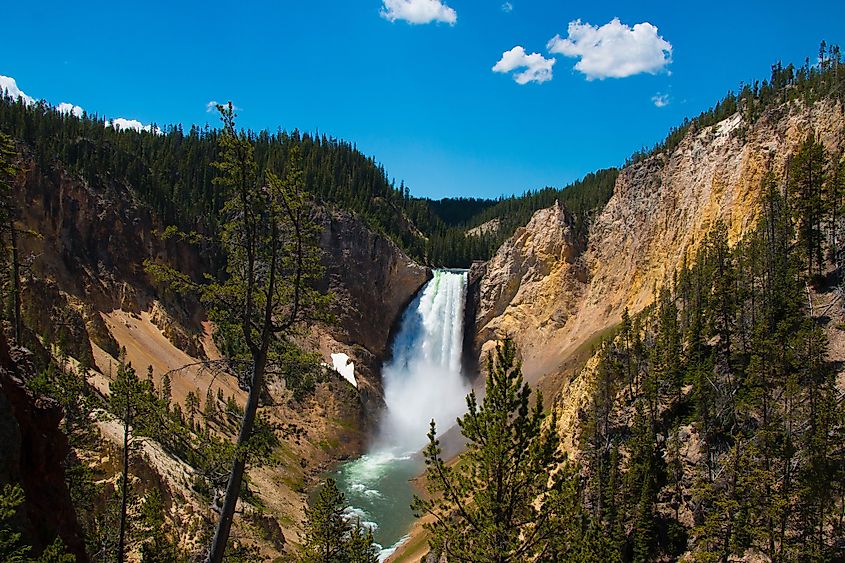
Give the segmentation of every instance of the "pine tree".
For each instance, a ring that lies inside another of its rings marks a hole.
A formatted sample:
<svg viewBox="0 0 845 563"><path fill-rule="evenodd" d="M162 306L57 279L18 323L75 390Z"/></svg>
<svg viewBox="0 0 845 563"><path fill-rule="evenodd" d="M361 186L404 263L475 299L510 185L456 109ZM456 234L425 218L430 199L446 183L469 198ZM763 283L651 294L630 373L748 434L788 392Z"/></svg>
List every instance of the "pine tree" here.
<svg viewBox="0 0 845 563"><path fill-rule="evenodd" d="M845 198L845 158L841 158L838 162L831 162L832 172L825 192L826 194L826 208L829 214L829 229L830 233L828 243L832 260L837 269L842 268L841 251L841 227L843 212L843 198Z"/></svg>
<svg viewBox="0 0 845 563"><path fill-rule="evenodd" d="M265 391L268 366L279 360L287 339L306 321L324 318L328 299L313 287L322 274L315 227L307 194L300 147L295 143L289 148L283 177L278 177L269 166L261 175L255 157L257 141L252 134L237 129L232 103L218 106L223 127L219 134L219 158L213 165L220 172L214 183L222 190L223 200L219 238L215 241L225 256L225 274L201 284L194 282L190 276L161 264L147 263L147 270L176 290L196 292L209 310L209 316L226 342L224 350L233 372L240 374L242 385L249 389L223 504L208 556L209 563L220 563L224 556L247 464L248 443L253 434L261 396Z"/></svg>
<svg viewBox="0 0 845 563"><path fill-rule="evenodd" d="M19 167L17 162L19 155L12 139L0 130L0 229L8 238L8 250L11 273L10 288L11 292L10 299L12 310L11 318L14 337L17 343L22 344L22 337L23 325L21 309L21 288L20 261L18 243L18 232L15 222L17 215L17 205L14 193L14 183L19 172Z"/></svg>
<svg viewBox="0 0 845 563"><path fill-rule="evenodd" d="M170 408L172 400L172 385L170 377L167 373L162 376L160 396L166 411Z"/></svg>
<svg viewBox="0 0 845 563"><path fill-rule="evenodd" d="M600 522L591 516L584 506L582 493L583 483L578 473L578 467L568 462L558 469L557 478L561 485L553 494L547 508L551 522L550 527L554 530L536 561L540 563L556 563L560 562L583 563L590 563L598 561L612 563L620 560L619 553L613 531L609 533L602 527Z"/></svg>
<svg viewBox="0 0 845 563"><path fill-rule="evenodd" d="M187 412L189 419L190 425L193 427L195 417L199 410L200 402L199 404L198 390L188 392L185 399L185 408Z"/></svg>
<svg viewBox="0 0 845 563"><path fill-rule="evenodd" d="M796 221L799 242L804 249L807 277L812 281L816 275L821 274L823 233L822 228L823 221L826 215L824 191L827 173L826 168L827 157L825 148L817 139L815 134L810 134L800 146L791 163L789 181L789 190L792 197L792 205Z"/></svg>
<svg viewBox="0 0 845 563"><path fill-rule="evenodd" d="M164 528L165 524L165 506L159 490L154 487L145 497L141 509L141 518L144 528L144 540L140 549L142 563L171 563L180 560L177 545L167 535Z"/></svg>
<svg viewBox="0 0 845 563"><path fill-rule="evenodd" d="M374 544L373 534L371 529L362 525L360 521L356 519L348 530L348 537L346 540L346 550L349 563L376 563L378 560L378 551Z"/></svg>
<svg viewBox="0 0 845 563"><path fill-rule="evenodd" d="M22 534L13 528L11 523L19 507L24 501L24 492L20 486L5 484L0 495L0 552L9 563L24 563L28 560L27 555L32 548L23 544L21 540Z"/></svg>
<svg viewBox="0 0 845 563"><path fill-rule="evenodd" d="M215 418L217 413L217 407L214 394L210 385L207 390L205 401L204 411L204 415L207 421Z"/></svg>
<svg viewBox="0 0 845 563"><path fill-rule="evenodd" d="M345 516L346 501L342 492L338 489L334 480L329 478L321 489L313 505L306 509L306 534L302 552L299 559L302 563L375 563L377 559L371 531L362 526L359 521L351 521Z"/></svg>
<svg viewBox="0 0 845 563"><path fill-rule="evenodd" d="M514 343L508 338L497 345L495 356L488 355L486 394L480 406L473 391L467 398L468 411L458 422L462 435L469 441L460 463L451 468L442 457L434 420L429 433L429 444L425 449L427 485L433 500L414 499L414 507L417 512L430 514L435 520L425 528L432 534L431 546L435 553L445 554L450 561L497 563L529 560L545 551L555 530L552 524L551 499L562 486L562 481L549 477L563 460L559 452L555 415L547 416L543 409L542 398L538 392L533 408L530 400L531 388L523 381Z"/></svg>
<svg viewBox="0 0 845 563"><path fill-rule="evenodd" d="M121 418L124 433L123 438L122 470L120 479L121 493L121 500L119 534L116 558L118 563L122 563L126 555L126 534L128 526L127 513L129 491L130 437L132 425L141 422L140 418L141 411L139 407L145 394L135 371L131 364L127 364L125 358L125 350L121 350L116 378L110 384L109 402L111 410Z"/></svg>
<svg viewBox="0 0 845 563"><path fill-rule="evenodd" d="M621 338L624 345L626 378L628 386L628 392L629 400L633 401L635 381L634 380L634 373L632 357L632 328L631 318L627 305L623 311L620 329Z"/></svg>
<svg viewBox="0 0 845 563"><path fill-rule="evenodd" d="M655 520L655 510L659 480L662 473L656 443L656 436L649 416L644 415L643 401L637 401L633 426L633 434L629 464L626 478L629 501L634 508L632 525L634 561L642 562L649 561L657 546L657 534Z"/></svg>

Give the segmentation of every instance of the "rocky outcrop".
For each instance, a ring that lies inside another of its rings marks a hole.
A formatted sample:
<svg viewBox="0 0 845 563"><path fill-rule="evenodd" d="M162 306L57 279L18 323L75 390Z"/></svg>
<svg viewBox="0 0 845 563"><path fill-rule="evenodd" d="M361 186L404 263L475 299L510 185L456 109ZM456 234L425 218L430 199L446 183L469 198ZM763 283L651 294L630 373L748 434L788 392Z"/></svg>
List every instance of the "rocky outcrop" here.
<svg viewBox="0 0 845 563"><path fill-rule="evenodd" d="M163 288L143 270L147 258L171 264L199 280L210 268L210 253L176 240L159 237L163 226L154 212L137 200L131 187L105 176L89 181L67 172L59 164L46 169L25 158L23 180L17 185L21 227L38 235L21 237L22 255L28 261L24 300L27 323L38 336L71 344L67 352L80 361L94 359L95 369L89 381L104 393L121 347L140 374L152 366L154 383L160 386L162 374L170 373L172 400L183 403L189 391L203 395L208 387L243 404L243 394L234 378L219 377L196 366L199 359L220 357L212 337L213 328L196 301L177 296ZM300 428L307 438L286 445L296 463L252 471L250 477L273 518L255 522L267 550L279 552L286 540L297 542L306 499L301 493L306 482L336 460L362 451L369 416L379 412L382 403L379 373L381 361L388 352L392 327L431 272L409 259L388 237L375 233L357 216L342 211L318 210L318 219L326 273L321 289L333 292L335 324L314 327L303 342L305 349L318 352L330 363L330 353L345 352L355 361L358 391L338 376L319 381L313 395L296 404L278 379L270 383L274 406L267 409L272 420ZM140 476L141 481L167 481L165 498L193 498L177 465L159 446L143 447L151 472ZM193 544L192 514L173 516L174 527L186 529L183 546ZM54 452L60 458L50 461L58 470L67 445L56 444ZM108 424L98 425L102 436L109 438ZM52 420L48 412L41 417L46 425ZM0 427L0 437L10 429Z"/></svg>
<svg viewBox="0 0 845 563"><path fill-rule="evenodd" d="M89 339L112 355L117 355L117 345L105 326L100 314L119 309L136 313L150 309L159 301L166 301L166 308L156 318L167 323L163 330L172 336L175 343L190 352L198 352L197 339L190 336L201 332L199 309L194 302L165 292L144 271L144 259L157 259L173 264L199 278L209 267L201 252L176 239L162 239L159 234L163 227L150 209L138 202L130 187L104 176L94 184L67 172L58 163L44 170L34 162L25 160L23 181L17 186L21 226L37 236L22 236L20 240L23 259L32 260L31 273L30 309L35 319L55 321L48 312L60 311L71 316L76 325L81 316L82 326L74 341L85 343ZM89 357L82 349L69 352Z"/></svg>
<svg viewBox="0 0 845 563"><path fill-rule="evenodd" d="M509 333L515 325L536 325L548 322L563 323L571 312L566 309L566 302L545 302L544 297L561 287L571 286L577 289L579 281L583 282L583 266L580 261L581 250L574 234L572 216L556 202L552 207L536 212L527 225L517 230L513 237L505 242L486 266L486 272L479 282L479 303L476 315L482 339L492 339L498 333ZM538 311L549 319L543 319L533 316Z"/></svg>
<svg viewBox="0 0 845 563"><path fill-rule="evenodd" d="M478 339L476 338L477 334L479 314L479 308L481 304L481 286L487 271L488 262L474 261L468 271L467 280L466 299L464 312L463 343L463 372L474 379L480 374L483 361L479 362L480 351L477 347Z"/></svg>
<svg viewBox="0 0 845 563"><path fill-rule="evenodd" d="M330 353L344 352L354 361L361 397L367 411L374 412L380 408L382 391L379 373L381 364L389 352L391 331L412 298L431 276L431 271L412 260L388 237L375 233L357 216L345 211L333 209L322 211L318 219L321 231L320 244L323 251L324 279L321 289L333 292L332 311L337 320L336 324L318 329L319 349L328 363Z"/></svg>
<svg viewBox="0 0 845 563"><path fill-rule="evenodd" d="M469 236L480 237L497 234L501 228L501 221L498 217L485 222L471 229L467 230L466 235Z"/></svg>
<svg viewBox="0 0 845 563"><path fill-rule="evenodd" d="M44 170L30 162L19 195L22 210L21 223L39 236L22 239L24 254L37 257L35 267L39 277L50 280L51 293L58 301L75 303L89 335L104 350L116 354L116 347L97 314L120 310L136 313L149 310L153 322L178 348L195 357L203 357L201 311L196 303L188 302L163 290L144 272L144 259L158 259L174 265L199 279L210 267L202 251L174 239L162 239L159 234L163 227L152 212L137 200L129 186L102 178L95 186L58 168ZM331 290L335 297L334 312L339 324L329 330L333 338L346 345L362 347L372 358L364 362L376 365L386 352L391 328L412 296L430 276L430 272L410 259L388 237L372 232L363 221L349 212L321 210L318 216L326 275L322 289ZM52 302L39 304L39 308L49 311L56 305Z"/></svg>
<svg viewBox="0 0 845 563"><path fill-rule="evenodd" d="M476 348L483 353L496 338L507 335L517 338L524 355L530 356L534 348L532 343L539 344L548 338L548 331L565 324L574 312L579 299L583 292L587 274L583 254L582 244L575 235L572 216L557 203L552 207L536 212L527 225L517 230L513 236L503 244L492 259L484 267L478 283L475 317L476 329Z"/></svg>
<svg viewBox="0 0 845 563"><path fill-rule="evenodd" d="M26 326L46 342L60 344L66 353L80 361L93 365L93 355L88 335L87 324L80 312L69 303L65 295L61 293L55 283L43 279L31 278L24 284L22 294L22 315Z"/></svg>
<svg viewBox="0 0 845 563"><path fill-rule="evenodd" d="M609 202L594 220L589 232L589 246L580 254L567 234L566 213L554 207L537 212L528 225L507 241L487 265L479 293L476 345L480 348L492 339L508 334L515 338L523 353L526 378L535 383L551 376L564 384L569 379L561 372L575 367L570 361L603 332L618 323L626 306L634 313L651 303L657 290L670 279L685 257L695 251L718 220L726 224L731 244L754 226L758 217L762 177L770 169L782 177L789 156L812 130L831 151L844 148L845 117L839 102L818 102L809 108L795 104L768 109L755 123L746 123L739 113L705 129L691 130L671 153L658 153L622 169Z"/></svg>
<svg viewBox="0 0 845 563"><path fill-rule="evenodd" d="M81 533L65 479L63 464L69 452L68 440L58 427L63 416L62 408L53 400L37 395L27 388L26 380L34 375L26 350L18 348L10 350L4 336L0 332L0 441L2 448L0 459L0 485L20 482L26 496L21 524L25 539L38 554L57 537L61 538L71 553L75 554L79 562L87 561Z"/></svg>
<svg viewBox="0 0 845 563"><path fill-rule="evenodd" d="M334 333L342 343L361 345L378 357L383 357L387 351L391 329L413 296L431 276L430 270L414 262L388 237L373 232L357 217L349 212L333 210L323 212L320 218L321 236L320 245L324 253L323 262L326 270L325 289L332 291L334 298L333 309L342 330Z"/></svg>
<svg viewBox="0 0 845 563"><path fill-rule="evenodd" d="M155 300L151 302L150 311L150 318L152 323L161 330L165 337L179 349L185 352L190 356L200 359L207 359L203 346L201 334L191 333L185 328L186 323L175 318L160 301Z"/></svg>

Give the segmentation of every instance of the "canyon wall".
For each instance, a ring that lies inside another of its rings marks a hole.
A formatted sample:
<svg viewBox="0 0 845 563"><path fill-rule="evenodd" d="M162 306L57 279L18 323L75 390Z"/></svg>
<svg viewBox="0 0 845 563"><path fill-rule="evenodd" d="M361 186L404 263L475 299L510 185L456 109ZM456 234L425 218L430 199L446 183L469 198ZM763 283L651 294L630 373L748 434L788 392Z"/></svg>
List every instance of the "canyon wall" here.
<svg viewBox="0 0 845 563"><path fill-rule="evenodd" d="M121 349L140 375L151 365L156 387L168 372L174 401L182 404L191 391L203 399L208 389L244 404L245 394L234 377L212 373L198 365L201 361L220 357L212 337L213 329L196 297L175 295L150 277L144 269L144 260L160 260L198 279L213 269L211 249L160 236L165 226L151 209L135 198L133 187L104 178L93 184L56 165L44 170L25 154L22 174L16 186L23 276L23 312L30 346L44 365L49 350L39 342L62 342L70 357L92 367L88 382L105 395ZM284 446L287 462L250 471L250 482L268 511L262 515L282 541L268 542L250 530L247 519L238 526L271 558L279 556L285 540L298 541L309 482L336 460L358 453L363 447L368 423L383 406L379 367L388 350L391 329L414 294L432 273L412 260L385 235L374 233L361 218L341 210L317 209L316 214L325 275L319 287L335 295L331 308L336 322L315 326L299 340L305 349L320 353L324 362L331 364L331 353L346 352L355 363L360 388L356 390L329 369L313 394L296 404L278 381L269 387L274 403L265 410L275 422L297 425L304 433ZM172 514L174 527L184 533L179 542L186 548L196 547L202 518L210 521L209 507L187 487L195 470L148 440L142 449L136 469L143 468L145 486L160 486L163 499L179 499L184 513ZM111 476L123 435L108 423L99 423L102 441L95 456L98 469ZM35 450L47 448L61 456L68 446L49 443L61 432L34 436ZM41 425L59 424L61 408L46 409ZM13 389L4 387L2 395L11 398ZM64 512L55 513L63 520L52 527L64 526ZM59 481L45 476L48 485ZM52 462L59 470L61 458ZM70 546L81 553L79 543Z"/></svg>
<svg viewBox="0 0 845 563"><path fill-rule="evenodd" d="M812 131L831 150L840 152L845 145L845 118L839 102L823 101L808 108L797 104L770 108L753 123L747 123L738 113L712 126L690 131L672 152L658 152L621 170L612 197L591 223L587 248L581 249L571 235L571 222L565 210L556 207L538 211L527 225L516 232L480 270L475 339L476 350L483 351L504 335L513 336L522 351L526 379L555 394L565 388L569 376L589 358L591 344L620 321L625 306L634 314L650 304L659 288L669 281L686 256L695 251L718 220L724 221L732 244L755 225L758 216L763 175L771 169L780 179L784 176L789 156Z"/></svg>

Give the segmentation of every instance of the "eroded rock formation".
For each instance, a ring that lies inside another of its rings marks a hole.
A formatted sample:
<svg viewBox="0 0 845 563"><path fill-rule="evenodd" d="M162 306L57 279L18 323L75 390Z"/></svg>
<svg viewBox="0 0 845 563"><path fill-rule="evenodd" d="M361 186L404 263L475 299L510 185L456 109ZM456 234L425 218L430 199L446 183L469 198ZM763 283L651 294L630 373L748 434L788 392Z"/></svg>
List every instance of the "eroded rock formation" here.
<svg viewBox="0 0 845 563"><path fill-rule="evenodd" d="M61 406L51 399L38 395L27 388L26 381L34 375L28 352L20 348L10 349L4 335L0 331L0 442L2 449L0 456L0 485L21 483L26 499L23 505L20 524L24 532L24 541L33 546L34 553L39 553L58 536L80 563L87 561L83 542L74 507L65 481L64 462L70 450L67 439L59 427L63 414Z"/></svg>
<svg viewBox="0 0 845 563"><path fill-rule="evenodd" d="M524 355L526 379L557 393L566 384L568 375L589 357L589 346L602 332L618 323L625 306L634 314L652 302L658 289L672 277L686 255L692 255L718 220L725 223L732 244L755 225L758 216L763 174L770 170L783 177L790 153L813 131L830 150L841 150L845 144L845 119L841 104L827 100L807 108L796 104L771 108L753 123L747 123L739 113L710 127L689 131L680 144L669 153L659 152L622 170L617 180L612 198L591 224L588 247L582 251L572 239L565 212L555 207L537 212L526 227L517 231L485 266L478 295L476 349L491 345L492 340L507 334L515 338Z"/></svg>

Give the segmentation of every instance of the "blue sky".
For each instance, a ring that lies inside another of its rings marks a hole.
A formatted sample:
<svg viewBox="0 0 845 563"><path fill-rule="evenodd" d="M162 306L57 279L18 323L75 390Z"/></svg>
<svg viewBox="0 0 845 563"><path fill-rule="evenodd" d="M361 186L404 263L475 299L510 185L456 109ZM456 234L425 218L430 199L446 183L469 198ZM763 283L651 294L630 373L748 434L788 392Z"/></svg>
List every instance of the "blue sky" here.
<svg viewBox="0 0 845 563"><path fill-rule="evenodd" d="M231 100L240 108L240 125L254 128L315 130L349 140L382 163L391 177L405 181L414 194L428 196L497 196L550 185L559 187L597 168L621 164L633 151L661 140L672 126L705 109L744 80L763 79L776 59L798 64L817 51L820 40L845 44L845 1L736 2L688 7L679 2L546 2L523 0L487 0L334 0L194 3L195 2L8 2L4 7L3 48L0 52L0 75L11 77L26 95L53 103L68 102L107 117L134 119L144 123L217 124L206 103ZM510 70L520 61L530 65Z"/></svg>

